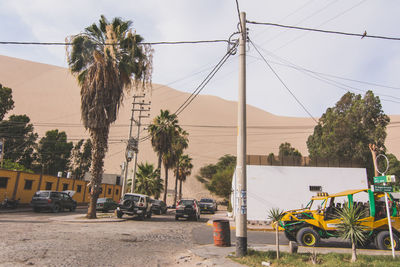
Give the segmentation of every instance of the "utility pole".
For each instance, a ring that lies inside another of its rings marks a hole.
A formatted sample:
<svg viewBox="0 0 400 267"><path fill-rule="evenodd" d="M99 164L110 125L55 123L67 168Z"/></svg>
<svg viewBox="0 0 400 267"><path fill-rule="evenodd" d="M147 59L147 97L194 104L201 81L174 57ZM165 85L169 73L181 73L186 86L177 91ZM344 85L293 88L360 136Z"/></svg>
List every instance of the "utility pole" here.
<svg viewBox="0 0 400 267"><path fill-rule="evenodd" d="M136 172L138 155L139 137L140 133L141 119L150 117L150 113L144 116L142 116L142 112L149 112L150 110L150 106L148 109L144 109L143 106L147 106L151 105L151 104L150 100L149 103L145 103L144 100L141 102L136 104L139 104L139 109L134 109L134 111L139 111L138 121L135 121L135 122L137 126L137 133L136 138L137 142L135 152L135 158L133 174L133 178L131 186L131 192L133 192L135 187L136 181Z"/></svg>
<svg viewBox="0 0 400 267"><path fill-rule="evenodd" d="M127 181L128 174L129 164L133 157L133 151L135 143L135 142L132 137L132 130L134 119L135 104L137 104L136 102L136 98L143 98L146 96L138 96L134 95L133 98L131 114L129 131L128 142L125 154L125 163L124 167L125 167L122 187L122 191L121 196L122 196L126 193Z"/></svg>
<svg viewBox="0 0 400 267"><path fill-rule="evenodd" d="M238 106L238 121L237 151L236 182L236 196L237 196L235 208L236 220L236 257L244 257L247 253L247 186L246 182L247 177L246 172L246 100L246 43L247 39L246 18L246 12L240 12L240 27L241 31L239 39L239 83Z"/></svg>

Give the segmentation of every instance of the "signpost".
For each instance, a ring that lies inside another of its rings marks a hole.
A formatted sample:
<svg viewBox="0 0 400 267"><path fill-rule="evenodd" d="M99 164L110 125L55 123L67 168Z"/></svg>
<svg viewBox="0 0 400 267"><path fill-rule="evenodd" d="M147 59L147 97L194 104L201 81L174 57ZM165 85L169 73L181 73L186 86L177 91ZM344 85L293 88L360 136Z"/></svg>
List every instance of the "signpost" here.
<svg viewBox="0 0 400 267"><path fill-rule="evenodd" d="M385 172L387 171L389 167L389 163L388 159L385 155L381 154L376 157L375 165L376 171L382 175L383 176L380 176L374 177L374 184L378 184L379 185L374 185L374 191L379 192L384 192L387 216L389 230L391 242L392 253L392 257L395 258L395 254L393 236L390 211L388 203L388 192L393 192L393 186L389 185L386 184L389 183L394 183L395 181L395 177L396 176L392 175L385 176ZM381 172L380 171L378 167L378 159L381 155L386 161L386 167L385 171Z"/></svg>

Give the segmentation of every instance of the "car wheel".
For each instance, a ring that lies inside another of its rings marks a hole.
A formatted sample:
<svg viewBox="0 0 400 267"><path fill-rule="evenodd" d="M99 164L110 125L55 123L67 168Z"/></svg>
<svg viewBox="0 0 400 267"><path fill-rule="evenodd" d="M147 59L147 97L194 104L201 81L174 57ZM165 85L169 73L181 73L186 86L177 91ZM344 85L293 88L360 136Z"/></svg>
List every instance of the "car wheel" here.
<svg viewBox="0 0 400 267"><path fill-rule="evenodd" d="M317 246L320 240L320 237L318 233L313 229L309 227L305 227L305 228L300 229L296 236L296 239L299 244L303 246L313 247Z"/></svg>
<svg viewBox="0 0 400 267"><path fill-rule="evenodd" d="M390 235L389 231L383 231L379 233L378 234L376 238L376 242L379 249L384 250L390 250L392 249ZM399 238L393 232L393 241L395 250L398 250L399 248Z"/></svg>
<svg viewBox="0 0 400 267"><path fill-rule="evenodd" d="M32 209L34 210L32 211L36 212L40 212L41 209L37 207L36 207Z"/></svg>
<svg viewBox="0 0 400 267"><path fill-rule="evenodd" d="M76 209L76 205L73 205L70 209L69 208L70 212L74 212Z"/></svg>
<svg viewBox="0 0 400 267"><path fill-rule="evenodd" d="M147 212L147 218L150 219L151 219L152 215L152 214L151 210L148 214Z"/></svg>
<svg viewBox="0 0 400 267"><path fill-rule="evenodd" d="M60 205L59 204L55 204L52 209L53 214L54 213L58 213L60 210Z"/></svg>
<svg viewBox="0 0 400 267"><path fill-rule="evenodd" d="M117 218L122 218L123 214L124 213L118 210L117 211Z"/></svg>
<svg viewBox="0 0 400 267"><path fill-rule="evenodd" d="M179 219L179 217L177 216L175 216L175 220L178 221Z"/></svg>

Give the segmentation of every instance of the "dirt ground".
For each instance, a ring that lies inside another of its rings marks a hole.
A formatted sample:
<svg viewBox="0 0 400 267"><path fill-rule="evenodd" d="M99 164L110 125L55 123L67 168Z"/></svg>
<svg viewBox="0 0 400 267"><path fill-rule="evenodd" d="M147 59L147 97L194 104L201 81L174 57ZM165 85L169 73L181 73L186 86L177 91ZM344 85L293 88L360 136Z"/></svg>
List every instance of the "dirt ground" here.
<svg viewBox="0 0 400 267"><path fill-rule="evenodd" d="M176 222L173 215L154 216L149 220L143 221L132 219L120 222L86 223L66 222L62 220L62 216L69 216L68 211L58 214L26 212L22 213L14 213L0 214L0 266L24 266L28 265L45 266L206 266L205 262L188 251L194 244L191 232L194 228L204 224L208 220L204 217L201 222L185 221Z"/></svg>

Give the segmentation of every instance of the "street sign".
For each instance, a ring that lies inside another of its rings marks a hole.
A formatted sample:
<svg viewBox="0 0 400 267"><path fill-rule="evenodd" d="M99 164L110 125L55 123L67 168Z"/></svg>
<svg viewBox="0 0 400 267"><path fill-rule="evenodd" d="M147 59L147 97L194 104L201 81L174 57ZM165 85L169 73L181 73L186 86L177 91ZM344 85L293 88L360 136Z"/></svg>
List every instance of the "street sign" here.
<svg viewBox="0 0 400 267"><path fill-rule="evenodd" d="M385 176L380 176L374 177L374 182L375 184L380 183L384 183L395 182L395 175L387 175Z"/></svg>
<svg viewBox="0 0 400 267"><path fill-rule="evenodd" d="M377 192L393 192L393 188L394 187L390 186L385 185L387 186L379 185L374 185L374 191Z"/></svg>

